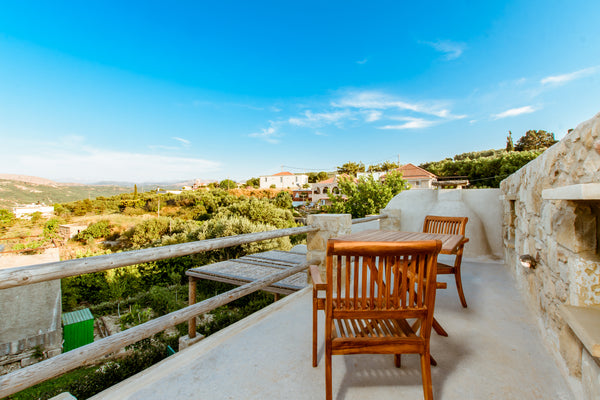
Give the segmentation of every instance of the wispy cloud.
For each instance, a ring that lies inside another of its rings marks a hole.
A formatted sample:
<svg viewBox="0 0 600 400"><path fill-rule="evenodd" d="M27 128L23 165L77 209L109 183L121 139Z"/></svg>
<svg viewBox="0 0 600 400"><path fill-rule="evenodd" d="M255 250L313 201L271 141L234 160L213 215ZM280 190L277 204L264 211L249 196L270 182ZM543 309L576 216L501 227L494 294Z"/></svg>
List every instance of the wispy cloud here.
<svg viewBox="0 0 600 400"><path fill-rule="evenodd" d="M357 64L362 65L366 64L368 62L368 58L364 58L364 59L357 61L356 62Z"/></svg>
<svg viewBox="0 0 600 400"><path fill-rule="evenodd" d="M173 137L171 138L181 143L186 147L189 147L191 145L191 141L178 137Z"/></svg>
<svg viewBox="0 0 600 400"><path fill-rule="evenodd" d="M553 76L549 76L540 80L541 84L546 85L550 84L557 85L564 84L577 79L596 74L596 73L600 72L600 66L591 67L565 74Z"/></svg>
<svg viewBox="0 0 600 400"><path fill-rule="evenodd" d="M451 60L459 58L462 54L466 48L466 44L459 42L455 42L448 40L440 40L432 42L426 41L420 42L431 47L437 51L443 53L446 60Z"/></svg>
<svg viewBox="0 0 600 400"><path fill-rule="evenodd" d="M517 108L513 108L497 114L493 114L494 119L500 119L510 117L514 117L519 115L532 113L536 111L538 111L539 110L531 106L525 106L523 107Z"/></svg>
<svg viewBox="0 0 600 400"><path fill-rule="evenodd" d="M380 119L382 119L381 118L383 114L381 111L368 111L364 113L366 114L365 120L368 122L374 122Z"/></svg>
<svg viewBox="0 0 600 400"><path fill-rule="evenodd" d="M355 108L363 110L392 110L409 111L428 115L432 115L440 118L457 119L466 117L461 115L458 116L454 115L440 102L408 102L388 94L376 91L361 91L359 92L351 92L345 95L339 100L332 102L333 106Z"/></svg>
<svg viewBox="0 0 600 400"><path fill-rule="evenodd" d="M315 135L320 136L328 136L327 134L320 131L315 131Z"/></svg>
<svg viewBox="0 0 600 400"><path fill-rule="evenodd" d="M397 120L407 121L403 123L398 125L386 125L378 128L378 129L389 130L394 130L417 129L421 129L429 127L435 125L436 123L435 121L427 120L421 118L404 117L400 118L393 118Z"/></svg>
<svg viewBox="0 0 600 400"><path fill-rule="evenodd" d="M347 110L336 111L330 112L314 113L307 109L302 117L295 117L289 118L288 122L293 125L297 126L316 127L334 124L338 123L342 120L351 116L351 113Z"/></svg>
<svg viewBox="0 0 600 400"><path fill-rule="evenodd" d="M249 134L250 137L254 137L265 141L269 143L276 144L280 142L279 137L282 135L278 131L278 124L270 120L270 125L268 128L264 128L259 132Z"/></svg>
<svg viewBox="0 0 600 400"><path fill-rule="evenodd" d="M307 105L301 105L305 109L309 107L313 109L306 110L297 115L274 121L270 121L270 127L263 129L259 132L250 134L251 137L255 137L271 143L279 143L278 129L286 125L295 128L314 128L315 135L326 136L317 129L319 128L333 126L341 129L360 126L366 124L370 125L377 123L376 129L394 130L413 129L420 129L458 119L466 118L466 115L456 115L451 112L449 102L431 101L411 102L394 95L380 91L367 91L353 90L340 93L327 103Z"/></svg>

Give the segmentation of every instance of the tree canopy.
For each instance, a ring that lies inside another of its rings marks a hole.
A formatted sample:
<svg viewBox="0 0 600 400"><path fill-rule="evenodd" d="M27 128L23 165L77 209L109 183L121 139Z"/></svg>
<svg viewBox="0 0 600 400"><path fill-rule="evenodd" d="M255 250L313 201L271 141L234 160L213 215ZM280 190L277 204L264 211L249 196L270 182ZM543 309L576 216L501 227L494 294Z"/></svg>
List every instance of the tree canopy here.
<svg viewBox="0 0 600 400"><path fill-rule="evenodd" d="M353 179L341 177L337 183L341 194L328 194L332 204L326 209L330 213L347 213L351 214L353 218L360 218L370 214L378 214L379 210L385 207L392 198L403 190L408 189L407 181L402 178L402 174L397 171L392 171L386 175L385 180L381 181L375 180L372 176L362 177L356 183Z"/></svg>
<svg viewBox="0 0 600 400"><path fill-rule="evenodd" d="M328 174L326 172L322 171L321 171L317 173L312 172L308 174L308 182L311 183L316 183L327 179L328 178Z"/></svg>
<svg viewBox="0 0 600 400"><path fill-rule="evenodd" d="M361 162L358 163L349 161L341 166L342 167L337 167L337 173L343 175L348 175L356 177L358 172L365 172L365 165Z"/></svg>
<svg viewBox="0 0 600 400"><path fill-rule="evenodd" d="M398 163L390 161L386 161L384 162L379 164L373 165L369 165L368 170L368 172L383 172L393 170L399 168L399 167Z"/></svg>
<svg viewBox="0 0 600 400"><path fill-rule="evenodd" d="M517 142L514 148L517 151L521 151L538 150L545 149L551 146L557 142L554 137L554 133L548 132L544 130L528 130Z"/></svg>

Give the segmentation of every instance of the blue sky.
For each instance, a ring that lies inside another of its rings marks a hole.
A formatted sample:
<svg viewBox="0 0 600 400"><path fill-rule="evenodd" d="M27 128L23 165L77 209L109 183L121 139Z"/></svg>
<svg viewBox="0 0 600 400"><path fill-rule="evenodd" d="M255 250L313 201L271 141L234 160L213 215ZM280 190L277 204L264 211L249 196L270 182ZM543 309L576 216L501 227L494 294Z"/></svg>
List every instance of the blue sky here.
<svg viewBox="0 0 600 400"><path fill-rule="evenodd" d="M287 170L293 172L332 170L348 161L361 161L367 165L389 160L418 164L472 151L504 147L509 129L516 140L529 129L545 129L562 138L567 131L600 112L600 1L450 1L444 2L360 1L223 1L216 2L0 1L0 173L33 175L64 182L129 181L181 181L191 179L245 179Z"/></svg>

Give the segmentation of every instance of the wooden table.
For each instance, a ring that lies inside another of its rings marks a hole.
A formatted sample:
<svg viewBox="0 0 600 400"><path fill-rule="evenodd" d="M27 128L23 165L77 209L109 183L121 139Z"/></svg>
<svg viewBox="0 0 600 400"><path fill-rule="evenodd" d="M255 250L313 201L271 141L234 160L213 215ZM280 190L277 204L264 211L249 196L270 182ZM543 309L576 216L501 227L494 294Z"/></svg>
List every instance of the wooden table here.
<svg viewBox="0 0 600 400"><path fill-rule="evenodd" d="M455 254L464 238L464 235L442 234L417 232L397 231L375 230L367 230L334 238L337 240L360 241L379 241L383 242L390 241L394 242L403 241L442 240L442 254Z"/></svg>
<svg viewBox="0 0 600 400"><path fill-rule="evenodd" d="M349 241L380 242L385 242L389 241L394 242L403 241L442 240L442 245L441 254L455 254L464 239L464 235L444 234L416 232L377 230L367 230L334 238L337 240ZM434 317L432 327L440 336L448 336L447 333Z"/></svg>

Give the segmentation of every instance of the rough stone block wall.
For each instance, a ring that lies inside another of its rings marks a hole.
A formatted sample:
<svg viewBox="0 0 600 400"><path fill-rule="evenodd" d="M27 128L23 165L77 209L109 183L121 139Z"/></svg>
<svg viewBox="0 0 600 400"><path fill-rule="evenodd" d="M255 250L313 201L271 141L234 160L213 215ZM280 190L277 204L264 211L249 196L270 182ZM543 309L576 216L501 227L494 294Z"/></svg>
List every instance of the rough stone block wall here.
<svg viewBox="0 0 600 400"><path fill-rule="evenodd" d="M530 307L537 315L546 343L557 359L559 365L568 376L572 384L579 387L578 393L600 393L598 360L590 356L582 356L582 345L560 315L559 308L562 304L581 306L600 304L600 261L598 243L600 200L543 200L541 191L570 185L600 182L600 156L593 147L600 135L600 113L593 118L581 124L558 143L501 183L503 214L502 232L504 244L506 265L510 268L526 298ZM524 268L519 261L519 256L527 254L540 258L535 269ZM582 391L581 382L585 388L586 381L596 381L595 388L587 388ZM582 376L582 362L587 373L596 377Z"/></svg>

